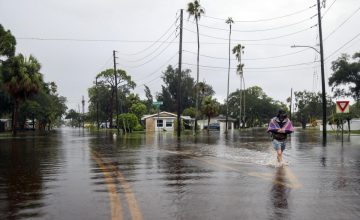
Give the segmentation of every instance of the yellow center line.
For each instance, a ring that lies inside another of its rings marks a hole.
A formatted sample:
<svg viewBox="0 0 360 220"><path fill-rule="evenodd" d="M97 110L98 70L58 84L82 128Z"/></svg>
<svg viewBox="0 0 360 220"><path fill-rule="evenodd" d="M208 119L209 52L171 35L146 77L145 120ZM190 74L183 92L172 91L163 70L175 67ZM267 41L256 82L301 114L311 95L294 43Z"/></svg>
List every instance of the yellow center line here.
<svg viewBox="0 0 360 220"><path fill-rule="evenodd" d="M123 214L122 207L120 202L120 198L117 193L115 183L113 179L109 173L109 171L103 163L95 154L91 154L92 159L96 162L102 171L106 184L108 188L108 192L110 200L111 214L111 219L114 220L122 220L123 218Z"/></svg>
<svg viewBox="0 0 360 220"><path fill-rule="evenodd" d="M124 191L127 201L129 210L133 220L142 220L143 218L138 204L134 194L131 189L131 186L125 178L123 174L119 171L117 167L115 166L110 162L108 166L116 175L119 182ZM96 154L100 159L100 155L99 154L94 152L94 154Z"/></svg>

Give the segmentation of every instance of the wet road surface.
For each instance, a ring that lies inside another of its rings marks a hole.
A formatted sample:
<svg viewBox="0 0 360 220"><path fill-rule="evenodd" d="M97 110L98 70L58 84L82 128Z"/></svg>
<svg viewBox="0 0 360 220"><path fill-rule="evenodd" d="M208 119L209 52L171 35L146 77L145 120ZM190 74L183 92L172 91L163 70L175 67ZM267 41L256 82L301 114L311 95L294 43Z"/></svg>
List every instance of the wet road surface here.
<svg viewBox="0 0 360 220"><path fill-rule="evenodd" d="M345 136L343 145L339 136L328 135L328 143L326 147L321 146L321 132L298 130L289 140L284 156L287 166L277 167L275 154L269 138L264 129L256 129L244 131L240 134L236 131L226 136L217 132L203 133L196 137L184 135L179 143L172 133L154 134L135 134L114 138L111 132L93 133L77 129L63 128L49 135L33 134L26 134L16 138L0 136L0 219L328 219L360 219L360 136Z"/></svg>

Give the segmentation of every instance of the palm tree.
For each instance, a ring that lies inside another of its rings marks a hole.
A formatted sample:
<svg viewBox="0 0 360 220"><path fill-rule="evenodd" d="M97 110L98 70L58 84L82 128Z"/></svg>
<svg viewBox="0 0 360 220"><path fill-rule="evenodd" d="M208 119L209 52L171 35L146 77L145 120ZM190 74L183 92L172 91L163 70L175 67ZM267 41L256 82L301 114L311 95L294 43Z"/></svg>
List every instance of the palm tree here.
<svg viewBox="0 0 360 220"><path fill-rule="evenodd" d="M245 53L244 52L243 50L245 47L240 44L239 44L235 46L232 51L235 55L239 63L237 66L237 74L239 74L240 78L240 86L239 95L240 99L239 104L240 104L239 109L240 107L239 116L239 127L240 129L241 121L242 111L241 107L242 95L242 86L244 83L244 90L245 88L245 82L243 76L243 70L244 64L241 63L241 54ZM245 114L245 93L244 96L244 116Z"/></svg>
<svg viewBox="0 0 360 220"><path fill-rule="evenodd" d="M196 84L200 83L199 82L199 52L200 48L199 37L199 30L198 21L201 17L201 15L205 13L205 10L204 9L200 4L198 0L194 0L194 2L189 2L187 6L187 12L189 13L189 17L194 16L195 22L196 22L197 32L197 44L198 48L197 53L197 79ZM196 130L197 125L198 107L199 97L199 93L197 89L196 90L196 108L195 125L194 129Z"/></svg>
<svg viewBox="0 0 360 220"><path fill-rule="evenodd" d="M206 96L208 97L205 97L202 103L202 113L207 116L208 120L208 124L207 128L209 132L209 126L211 117L212 117L218 114L219 110L219 105L217 101L210 96Z"/></svg>
<svg viewBox="0 0 360 220"><path fill-rule="evenodd" d="M227 88L227 92L226 109L226 126L225 133L227 133L228 127L228 106L229 90L229 83L230 67L230 62L231 64L230 58L231 48L230 50L231 44L231 27L232 23L234 23L233 19L230 16L226 21L227 24L229 24L229 57L228 64L229 62L228 69L228 75Z"/></svg>
<svg viewBox="0 0 360 220"><path fill-rule="evenodd" d="M13 100L14 105L13 109L13 113L12 128L13 135L16 135L16 124L19 106L26 98L38 92L43 83L42 74L38 71L40 71L41 66L37 59L31 55L28 59L21 54L11 58L4 62L3 69L3 78L5 90L9 93Z"/></svg>

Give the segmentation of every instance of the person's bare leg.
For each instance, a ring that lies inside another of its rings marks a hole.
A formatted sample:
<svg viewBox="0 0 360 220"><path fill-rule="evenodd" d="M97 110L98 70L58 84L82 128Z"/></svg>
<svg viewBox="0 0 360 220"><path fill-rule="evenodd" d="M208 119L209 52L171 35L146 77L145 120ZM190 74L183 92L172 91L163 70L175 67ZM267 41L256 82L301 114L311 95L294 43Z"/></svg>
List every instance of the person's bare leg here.
<svg viewBox="0 0 360 220"><path fill-rule="evenodd" d="M277 158L279 163L283 162L282 161L282 152L280 148L277 152Z"/></svg>

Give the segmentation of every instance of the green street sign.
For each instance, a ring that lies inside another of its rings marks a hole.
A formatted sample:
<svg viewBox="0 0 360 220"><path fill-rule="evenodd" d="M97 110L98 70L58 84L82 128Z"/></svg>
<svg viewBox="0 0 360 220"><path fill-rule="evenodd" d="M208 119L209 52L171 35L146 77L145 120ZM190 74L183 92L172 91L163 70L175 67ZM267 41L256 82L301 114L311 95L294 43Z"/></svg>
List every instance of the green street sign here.
<svg viewBox="0 0 360 220"><path fill-rule="evenodd" d="M153 102L153 105L159 106L163 104L163 102L161 101L156 101L158 102Z"/></svg>
<svg viewBox="0 0 360 220"><path fill-rule="evenodd" d="M161 101L156 101L158 102L153 102L153 105L157 107L157 108L161 107L159 106L163 104L163 102Z"/></svg>

